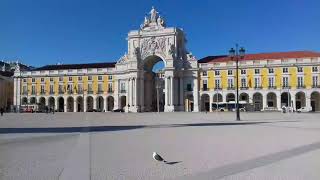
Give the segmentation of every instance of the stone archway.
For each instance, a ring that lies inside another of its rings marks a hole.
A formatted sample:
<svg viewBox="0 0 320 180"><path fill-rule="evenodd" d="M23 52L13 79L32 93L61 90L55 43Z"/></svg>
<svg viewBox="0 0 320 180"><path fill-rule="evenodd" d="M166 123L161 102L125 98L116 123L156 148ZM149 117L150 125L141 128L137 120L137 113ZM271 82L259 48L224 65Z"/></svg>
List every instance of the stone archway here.
<svg viewBox="0 0 320 180"><path fill-rule="evenodd" d="M281 107L285 106L286 107L292 107L291 97L290 93L286 92L282 92L284 93L281 93Z"/></svg>
<svg viewBox="0 0 320 180"><path fill-rule="evenodd" d="M55 109L55 101L54 97L49 97L48 99L48 103L49 109L50 111L54 111Z"/></svg>
<svg viewBox="0 0 320 180"><path fill-rule="evenodd" d="M74 104L74 98L70 96L70 97L67 98L67 112L74 112L74 107L75 109Z"/></svg>
<svg viewBox="0 0 320 180"><path fill-rule="evenodd" d="M59 97L58 100L58 108L57 106L58 112L64 112L64 98L63 97Z"/></svg>
<svg viewBox="0 0 320 180"><path fill-rule="evenodd" d="M121 109L125 110L123 109L127 106L126 103L127 103L126 96L122 96L118 99L121 100L118 102L120 102L119 106L120 104L120 109Z"/></svg>
<svg viewBox="0 0 320 180"><path fill-rule="evenodd" d="M83 97L82 96L78 96L76 100L76 108L77 112L83 112L84 110L84 104Z"/></svg>
<svg viewBox="0 0 320 180"><path fill-rule="evenodd" d="M88 96L87 99L87 105L86 103L87 109L86 107L87 111L88 112L93 112L93 107L94 109L93 104L93 102L94 100L92 96Z"/></svg>
<svg viewBox="0 0 320 180"><path fill-rule="evenodd" d="M104 108L104 100L102 96L98 96L96 99L96 110L99 112L103 112Z"/></svg>
<svg viewBox="0 0 320 180"><path fill-rule="evenodd" d="M297 93L296 93L295 97L296 101L295 103L296 107L295 108L296 110L302 108L302 107L306 107L306 96L304 92L299 92Z"/></svg>
<svg viewBox="0 0 320 180"><path fill-rule="evenodd" d="M215 95L214 93L213 100L213 109L218 110L219 108L219 104L223 102L223 98L222 94L218 93L216 93Z"/></svg>
<svg viewBox="0 0 320 180"><path fill-rule="evenodd" d="M23 97L22 100L22 105L27 105L28 104L28 100L27 97Z"/></svg>
<svg viewBox="0 0 320 180"><path fill-rule="evenodd" d="M313 93L312 91L310 98L311 107L312 109L310 110L318 112L320 111L320 93L316 91L314 91Z"/></svg>
<svg viewBox="0 0 320 180"><path fill-rule="evenodd" d="M106 100L107 102L107 111L112 111L114 108L114 98L112 96L108 96Z"/></svg>
<svg viewBox="0 0 320 180"><path fill-rule="evenodd" d="M270 91L267 95L267 100L266 98L267 102L267 106L269 107L276 108L277 106L277 97L275 93L271 92Z"/></svg>
<svg viewBox="0 0 320 180"><path fill-rule="evenodd" d="M36 104L37 102L35 97L31 97L30 100L30 104Z"/></svg>
<svg viewBox="0 0 320 180"><path fill-rule="evenodd" d="M46 99L44 97L40 97L39 100L38 110L41 112L44 112L46 107Z"/></svg>
<svg viewBox="0 0 320 180"><path fill-rule="evenodd" d="M235 101L235 95L232 93L228 93L226 96L226 102Z"/></svg>
<svg viewBox="0 0 320 180"><path fill-rule="evenodd" d="M207 94L202 94L201 97L201 111L205 111L206 112L210 111L210 96Z"/></svg>
<svg viewBox="0 0 320 180"><path fill-rule="evenodd" d="M241 93L239 96L239 101L246 101L246 103L249 103L249 95L246 93Z"/></svg>
<svg viewBox="0 0 320 180"><path fill-rule="evenodd" d="M164 72L165 71L161 70L165 68L165 61L161 58L158 56L154 55L146 57L143 62L144 76L144 111L149 112L156 112L158 108L158 100L159 102L159 109L160 111L164 111L165 101L164 97L165 93L164 94L165 85ZM155 69L158 63L159 64L162 63L162 69Z"/></svg>
<svg viewBox="0 0 320 180"><path fill-rule="evenodd" d="M263 95L260 93L257 92L253 94L253 105L254 111L261 111L263 108Z"/></svg>
<svg viewBox="0 0 320 180"><path fill-rule="evenodd" d="M193 95L190 94L186 96L185 101L185 111L188 112L193 112L194 108L193 109L194 103Z"/></svg>

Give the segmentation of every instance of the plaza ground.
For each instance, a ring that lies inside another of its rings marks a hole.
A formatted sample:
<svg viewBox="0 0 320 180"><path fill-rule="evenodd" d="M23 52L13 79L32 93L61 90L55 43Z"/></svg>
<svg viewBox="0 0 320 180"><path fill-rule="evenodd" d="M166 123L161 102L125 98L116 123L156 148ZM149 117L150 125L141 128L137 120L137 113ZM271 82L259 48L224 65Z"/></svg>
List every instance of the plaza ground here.
<svg viewBox="0 0 320 180"><path fill-rule="evenodd" d="M297 114L267 113L241 113L242 121L235 121L235 113L179 113L63 113L49 114L6 114L0 118L0 179L9 180L84 179L100 180L125 179L213 179L233 180L264 179L316 180L320 179L320 118L318 113ZM152 151L156 151L167 160L168 164L155 162L152 158Z"/></svg>

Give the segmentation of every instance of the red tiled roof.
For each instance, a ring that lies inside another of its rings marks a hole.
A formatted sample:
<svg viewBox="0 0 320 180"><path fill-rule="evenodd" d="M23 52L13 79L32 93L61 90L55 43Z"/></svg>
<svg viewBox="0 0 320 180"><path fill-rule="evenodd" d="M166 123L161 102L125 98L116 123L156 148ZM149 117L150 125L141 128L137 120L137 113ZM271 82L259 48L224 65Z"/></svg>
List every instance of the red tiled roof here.
<svg viewBox="0 0 320 180"><path fill-rule="evenodd" d="M33 69L32 70L32 71L49 70L56 70L71 69L75 69L92 68L110 68L115 67L116 62L110 62L106 63L98 63L80 64L70 64L52 65L48 65L41 67Z"/></svg>
<svg viewBox="0 0 320 180"><path fill-rule="evenodd" d="M246 54L244 58L238 61L253 60L265 60L280 59L299 58L305 58L316 57L320 57L320 53L319 52L309 51L293 51L289 52L280 52L266 53L250 54ZM231 59L229 56L225 55L220 55L222 56L208 56L199 60L198 62L201 63L207 63L222 62L231 61Z"/></svg>

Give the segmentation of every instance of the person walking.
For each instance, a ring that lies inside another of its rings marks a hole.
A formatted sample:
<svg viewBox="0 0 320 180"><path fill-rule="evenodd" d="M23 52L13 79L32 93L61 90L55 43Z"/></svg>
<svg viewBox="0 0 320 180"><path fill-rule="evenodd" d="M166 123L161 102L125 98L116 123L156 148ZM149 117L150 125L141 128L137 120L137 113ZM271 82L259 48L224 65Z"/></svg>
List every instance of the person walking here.
<svg viewBox="0 0 320 180"><path fill-rule="evenodd" d="M2 106L0 109L0 113L2 117L3 116L4 110Z"/></svg>

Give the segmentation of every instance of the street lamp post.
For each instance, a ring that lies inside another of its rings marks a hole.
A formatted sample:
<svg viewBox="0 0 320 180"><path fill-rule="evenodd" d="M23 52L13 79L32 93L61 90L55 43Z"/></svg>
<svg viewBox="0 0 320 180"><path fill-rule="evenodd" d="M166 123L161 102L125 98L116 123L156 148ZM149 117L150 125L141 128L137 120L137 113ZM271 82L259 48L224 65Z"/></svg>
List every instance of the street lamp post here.
<svg viewBox="0 0 320 180"><path fill-rule="evenodd" d="M157 96L157 112L160 113L160 109L159 98L159 90L161 87L160 81L160 77L162 72L159 70L157 74L156 84Z"/></svg>
<svg viewBox="0 0 320 180"><path fill-rule="evenodd" d="M239 72L238 74L239 67L238 62L239 64L239 59L243 59L245 54L245 50L242 46L239 50L238 44L237 43L235 49L233 48L232 47L229 51L230 58L233 60L234 58L236 61L236 93L236 120L239 121L240 121L240 117L239 102Z"/></svg>

